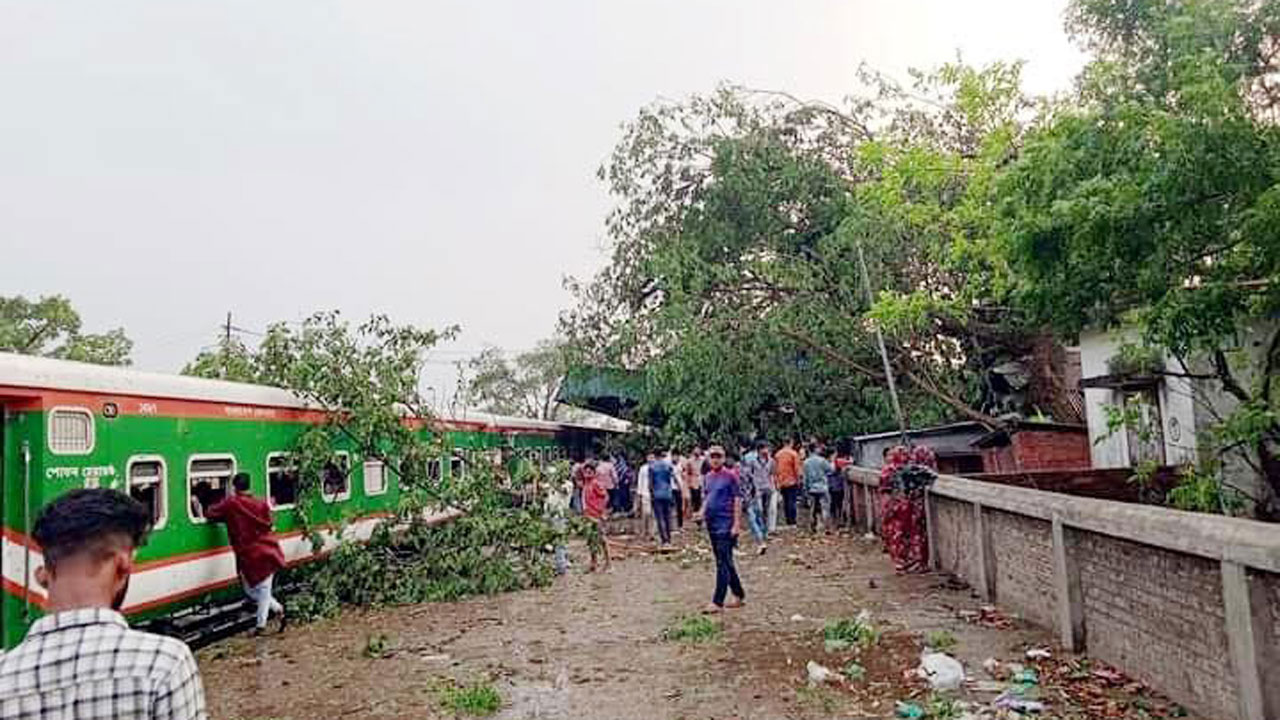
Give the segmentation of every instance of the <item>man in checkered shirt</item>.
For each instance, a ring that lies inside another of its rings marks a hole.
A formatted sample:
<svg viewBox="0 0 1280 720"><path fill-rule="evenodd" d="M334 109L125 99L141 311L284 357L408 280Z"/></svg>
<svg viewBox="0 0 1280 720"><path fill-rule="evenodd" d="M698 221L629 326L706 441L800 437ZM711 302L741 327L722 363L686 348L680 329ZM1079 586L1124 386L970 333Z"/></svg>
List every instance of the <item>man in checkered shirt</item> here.
<svg viewBox="0 0 1280 720"><path fill-rule="evenodd" d="M186 645L177 639L131 630L119 610L126 594L135 550L148 532L150 517L144 506L118 491L103 489L74 490L50 503L39 515L32 533L44 552L44 565L36 573L38 582L48 590L48 614L33 624L24 642L0 658L0 720L122 720L126 719L207 720L203 690L194 658Z"/></svg>

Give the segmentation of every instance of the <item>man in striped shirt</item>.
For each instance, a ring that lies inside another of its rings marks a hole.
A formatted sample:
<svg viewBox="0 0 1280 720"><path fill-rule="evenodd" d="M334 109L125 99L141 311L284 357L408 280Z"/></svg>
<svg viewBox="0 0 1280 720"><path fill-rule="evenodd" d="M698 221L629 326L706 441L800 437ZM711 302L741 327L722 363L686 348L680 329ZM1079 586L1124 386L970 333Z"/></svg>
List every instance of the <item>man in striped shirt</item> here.
<svg viewBox="0 0 1280 720"><path fill-rule="evenodd" d="M79 488L48 504L38 517L32 534L43 551L44 565L36 570L37 581L47 589L47 614L32 625L24 642L0 657L0 720L103 720L112 719L207 720L203 690L194 658L186 645L177 639L131 630L119 611L127 591L135 550L149 530L150 514L143 505L116 490Z"/></svg>

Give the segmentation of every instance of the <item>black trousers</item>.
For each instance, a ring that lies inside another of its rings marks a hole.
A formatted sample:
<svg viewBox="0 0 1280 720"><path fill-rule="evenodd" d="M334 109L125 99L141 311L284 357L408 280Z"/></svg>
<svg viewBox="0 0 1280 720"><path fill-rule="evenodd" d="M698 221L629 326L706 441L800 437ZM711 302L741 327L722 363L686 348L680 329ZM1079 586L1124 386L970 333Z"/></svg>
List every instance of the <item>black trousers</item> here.
<svg viewBox="0 0 1280 720"><path fill-rule="evenodd" d="M843 526L845 519L845 489L837 490L833 489L829 491L830 497L830 508L832 527L838 527Z"/></svg>
<svg viewBox="0 0 1280 720"><path fill-rule="evenodd" d="M679 490L673 490L674 507L677 527L681 529L683 528L684 514L683 492Z"/></svg>
<svg viewBox="0 0 1280 720"><path fill-rule="evenodd" d="M716 563L716 585L713 597L713 603L718 606L723 606L727 591L731 591L738 599L745 599L745 593L734 564L733 551L737 541L735 536L728 534L710 534L710 540L713 550Z"/></svg>
<svg viewBox="0 0 1280 720"><path fill-rule="evenodd" d="M702 499L702 488L690 488L690 507L692 512L696 513L701 509Z"/></svg>
<svg viewBox="0 0 1280 720"><path fill-rule="evenodd" d="M671 513L673 501L671 498L654 498L652 501L652 507L659 535L660 540L662 544L669 544L671 539Z"/></svg>
<svg viewBox="0 0 1280 720"><path fill-rule="evenodd" d="M797 502L801 488L797 485L795 486L781 488L781 492L783 497L784 513L786 524L793 526L797 524Z"/></svg>

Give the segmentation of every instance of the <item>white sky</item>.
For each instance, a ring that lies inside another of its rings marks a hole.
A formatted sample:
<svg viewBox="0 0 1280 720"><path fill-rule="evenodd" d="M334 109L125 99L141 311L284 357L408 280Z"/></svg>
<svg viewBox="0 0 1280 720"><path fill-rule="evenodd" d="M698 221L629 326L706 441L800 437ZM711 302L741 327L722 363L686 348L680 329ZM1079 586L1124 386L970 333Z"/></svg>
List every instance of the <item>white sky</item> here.
<svg viewBox="0 0 1280 720"><path fill-rule="evenodd" d="M135 342L136 367L173 372L213 339L228 309L239 326L260 329L275 319L299 320L314 310L338 308L354 320L376 311L423 326L463 325L461 339L440 353L427 381L451 391L455 371L447 363L487 343L518 351L549 335L569 297L560 287L564 274L588 275L603 262L603 222L610 200L593 174L619 136L619 125L657 96L676 98L729 81L835 101L851 90L860 60L895 75L952 59L959 49L966 60L1025 59L1029 88L1040 93L1065 88L1083 60L1061 30L1065 0L611 0L576 1L176 0L0 0L0 294L67 294L83 314L88 332L123 325Z"/></svg>

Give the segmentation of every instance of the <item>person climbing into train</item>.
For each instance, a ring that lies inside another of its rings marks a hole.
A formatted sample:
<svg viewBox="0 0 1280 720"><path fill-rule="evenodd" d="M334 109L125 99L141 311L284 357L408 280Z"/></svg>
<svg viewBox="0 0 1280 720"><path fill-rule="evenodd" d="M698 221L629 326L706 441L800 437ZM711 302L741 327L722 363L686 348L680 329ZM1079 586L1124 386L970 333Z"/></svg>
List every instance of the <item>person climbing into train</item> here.
<svg viewBox="0 0 1280 720"><path fill-rule="evenodd" d="M79 718L87 720L110 717L167 720L207 720L204 691L196 663L189 648L181 640L131 629L120 613L134 568L134 553L149 531L152 515L144 505L117 490L96 488L71 490L45 506L36 519L32 535L42 551L43 563L35 572L37 582L47 590L46 614L32 624L23 642L0 657L0 718Z"/></svg>
<svg viewBox="0 0 1280 720"><path fill-rule="evenodd" d="M725 452L722 446L714 445L708 449L709 472L703 479L704 499L700 515L708 533L716 563L716 584L711 603L704 608L704 613L717 613L726 607L732 608L741 607L745 600L745 592L735 566L733 554L741 528L742 497L740 493L738 476L724 467ZM726 595L730 590L735 598L726 603Z"/></svg>
<svg viewBox="0 0 1280 720"><path fill-rule="evenodd" d="M272 613L279 617L279 631L284 631L287 622L284 608L272 595L273 575L285 566L285 559L279 543L272 534L272 517L268 502L252 495L250 489L250 476L241 471L232 478L233 494L205 510L205 516L209 521L225 523L237 563L237 569L247 596L256 603L256 621L254 634L262 634Z"/></svg>

